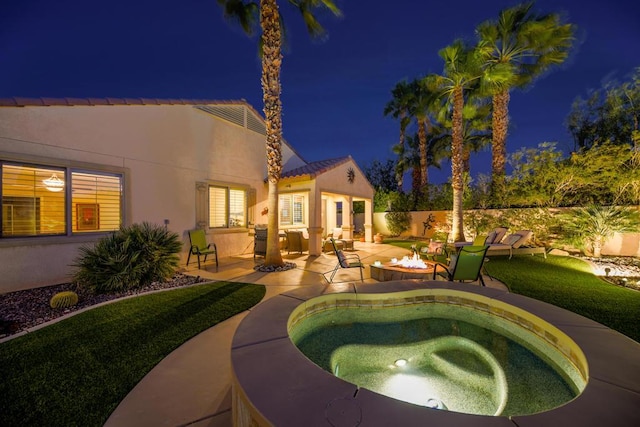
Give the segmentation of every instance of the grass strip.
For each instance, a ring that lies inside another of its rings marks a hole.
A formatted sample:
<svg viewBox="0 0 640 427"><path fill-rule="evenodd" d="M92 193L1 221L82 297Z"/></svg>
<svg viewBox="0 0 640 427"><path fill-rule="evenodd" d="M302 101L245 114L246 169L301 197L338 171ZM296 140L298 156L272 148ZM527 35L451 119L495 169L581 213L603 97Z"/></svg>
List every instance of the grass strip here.
<svg viewBox="0 0 640 427"><path fill-rule="evenodd" d="M589 264L577 258L549 255L547 260L539 256L515 256L510 260L506 257L491 257L486 266L487 272L507 285L512 292L526 296L558 306L596 321L628 336L636 341L640 342L640 323L637 318L640 311L640 292L608 283L594 275Z"/></svg>
<svg viewBox="0 0 640 427"><path fill-rule="evenodd" d="M0 345L0 394L1 398L0 425L36 425L101 426L133 387L160 361L187 340L222 321L255 305L263 298L266 289L261 285L226 282L217 282L135 297L95 308Z"/></svg>

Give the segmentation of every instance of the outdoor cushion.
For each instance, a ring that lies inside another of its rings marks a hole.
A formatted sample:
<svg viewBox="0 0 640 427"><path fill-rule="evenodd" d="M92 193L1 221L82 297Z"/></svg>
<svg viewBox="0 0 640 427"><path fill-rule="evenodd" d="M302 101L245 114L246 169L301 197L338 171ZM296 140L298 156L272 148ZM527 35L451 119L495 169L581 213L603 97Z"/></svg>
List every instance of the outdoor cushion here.
<svg viewBox="0 0 640 427"><path fill-rule="evenodd" d="M503 241L500 243L503 245L515 247L514 244L522 239L522 235L514 233L505 237Z"/></svg>
<svg viewBox="0 0 640 427"><path fill-rule="evenodd" d="M489 244L493 243L496 237L497 233L494 229L493 231L492 231L488 234L484 243L485 244Z"/></svg>
<svg viewBox="0 0 640 427"><path fill-rule="evenodd" d="M517 234L521 236L519 240L512 244L512 247L515 249L527 244L532 237L533 236L533 232L529 230L521 230L516 233Z"/></svg>
<svg viewBox="0 0 640 427"><path fill-rule="evenodd" d="M507 228L503 227L498 227L494 230L496 234L493 240L489 242L488 240L487 244L497 243L501 243L503 238L504 238L508 230Z"/></svg>

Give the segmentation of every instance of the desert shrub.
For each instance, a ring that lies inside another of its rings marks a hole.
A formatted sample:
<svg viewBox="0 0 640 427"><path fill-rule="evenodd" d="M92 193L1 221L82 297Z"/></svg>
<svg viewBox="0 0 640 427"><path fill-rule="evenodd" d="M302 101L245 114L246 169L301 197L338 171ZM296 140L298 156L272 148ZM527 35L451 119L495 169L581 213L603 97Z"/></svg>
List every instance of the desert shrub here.
<svg viewBox="0 0 640 427"><path fill-rule="evenodd" d="M165 229L164 227L145 222L141 224L134 224L130 226L122 226L120 230L101 239L92 247L87 246L80 248L80 254L73 265L78 268L73 279L80 285L101 293L114 292L140 287L155 281L164 280L173 276L178 265L179 259L178 255L182 246L178 235Z"/></svg>
<svg viewBox="0 0 640 427"><path fill-rule="evenodd" d="M65 291L56 293L51 299L50 304L51 308L65 308L75 306L78 302L78 296L75 292L71 291Z"/></svg>
<svg viewBox="0 0 640 427"><path fill-rule="evenodd" d="M591 205L591 206L571 210L561 216L561 226L564 240L584 251L590 253L595 257L600 257L602 248L608 239L616 233L637 232L640 224L640 214L634 209L623 207Z"/></svg>

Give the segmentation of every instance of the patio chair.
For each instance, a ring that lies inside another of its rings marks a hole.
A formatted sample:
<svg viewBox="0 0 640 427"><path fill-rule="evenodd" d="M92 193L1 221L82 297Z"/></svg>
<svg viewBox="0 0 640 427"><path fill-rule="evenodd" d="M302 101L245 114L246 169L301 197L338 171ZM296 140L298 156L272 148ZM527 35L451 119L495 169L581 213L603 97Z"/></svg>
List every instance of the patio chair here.
<svg viewBox="0 0 640 427"><path fill-rule="evenodd" d="M212 245L207 243L204 230L198 229L189 231L190 244L191 244L187 261L187 267L189 264L191 255L197 256L199 270L201 266L200 256L204 256L203 264L205 263L208 255L215 255L216 269L218 268L218 263L217 248L214 242ZM210 247L213 245L213 248Z"/></svg>
<svg viewBox="0 0 640 427"><path fill-rule="evenodd" d="M449 265L437 263L442 269L434 268L433 280L435 280L437 273L450 281L480 281L481 285L486 286L482 277L482 269L488 248L488 246L472 246L463 246L458 253L452 257Z"/></svg>
<svg viewBox="0 0 640 427"><path fill-rule="evenodd" d="M288 255L292 252L298 252L302 254L303 252L308 251L308 239L305 239L302 231L292 230L286 230L287 247Z"/></svg>
<svg viewBox="0 0 640 427"><path fill-rule="evenodd" d="M254 260L256 255L266 257L267 239L268 228L257 227L255 228L254 243Z"/></svg>
<svg viewBox="0 0 640 427"><path fill-rule="evenodd" d="M430 241L428 246L423 246L419 248L419 256L423 259L434 261L442 262L446 262L449 258L444 242L436 241Z"/></svg>
<svg viewBox="0 0 640 427"><path fill-rule="evenodd" d="M338 261L334 269L323 274L326 280L326 274L331 273L330 277L327 282L332 283L334 277L338 270L342 268L343 269L358 268L360 272L361 281L364 282L363 275L364 265L357 254L353 253L347 255L341 250L337 248L336 241L331 236L329 239L334 249Z"/></svg>

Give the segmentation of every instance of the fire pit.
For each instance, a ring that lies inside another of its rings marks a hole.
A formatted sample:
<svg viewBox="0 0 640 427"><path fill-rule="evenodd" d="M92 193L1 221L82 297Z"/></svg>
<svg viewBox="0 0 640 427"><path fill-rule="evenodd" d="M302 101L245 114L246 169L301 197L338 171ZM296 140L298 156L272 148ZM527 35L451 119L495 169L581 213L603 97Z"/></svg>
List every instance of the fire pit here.
<svg viewBox="0 0 640 427"><path fill-rule="evenodd" d="M424 261L415 253L411 256L405 256L400 260L393 258L390 262L384 263L377 262L370 266L371 278L380 281L385 281L411 279L418 279L427 280L432 278L435 268L437 268L437 263L430 261Z"/></svg>

